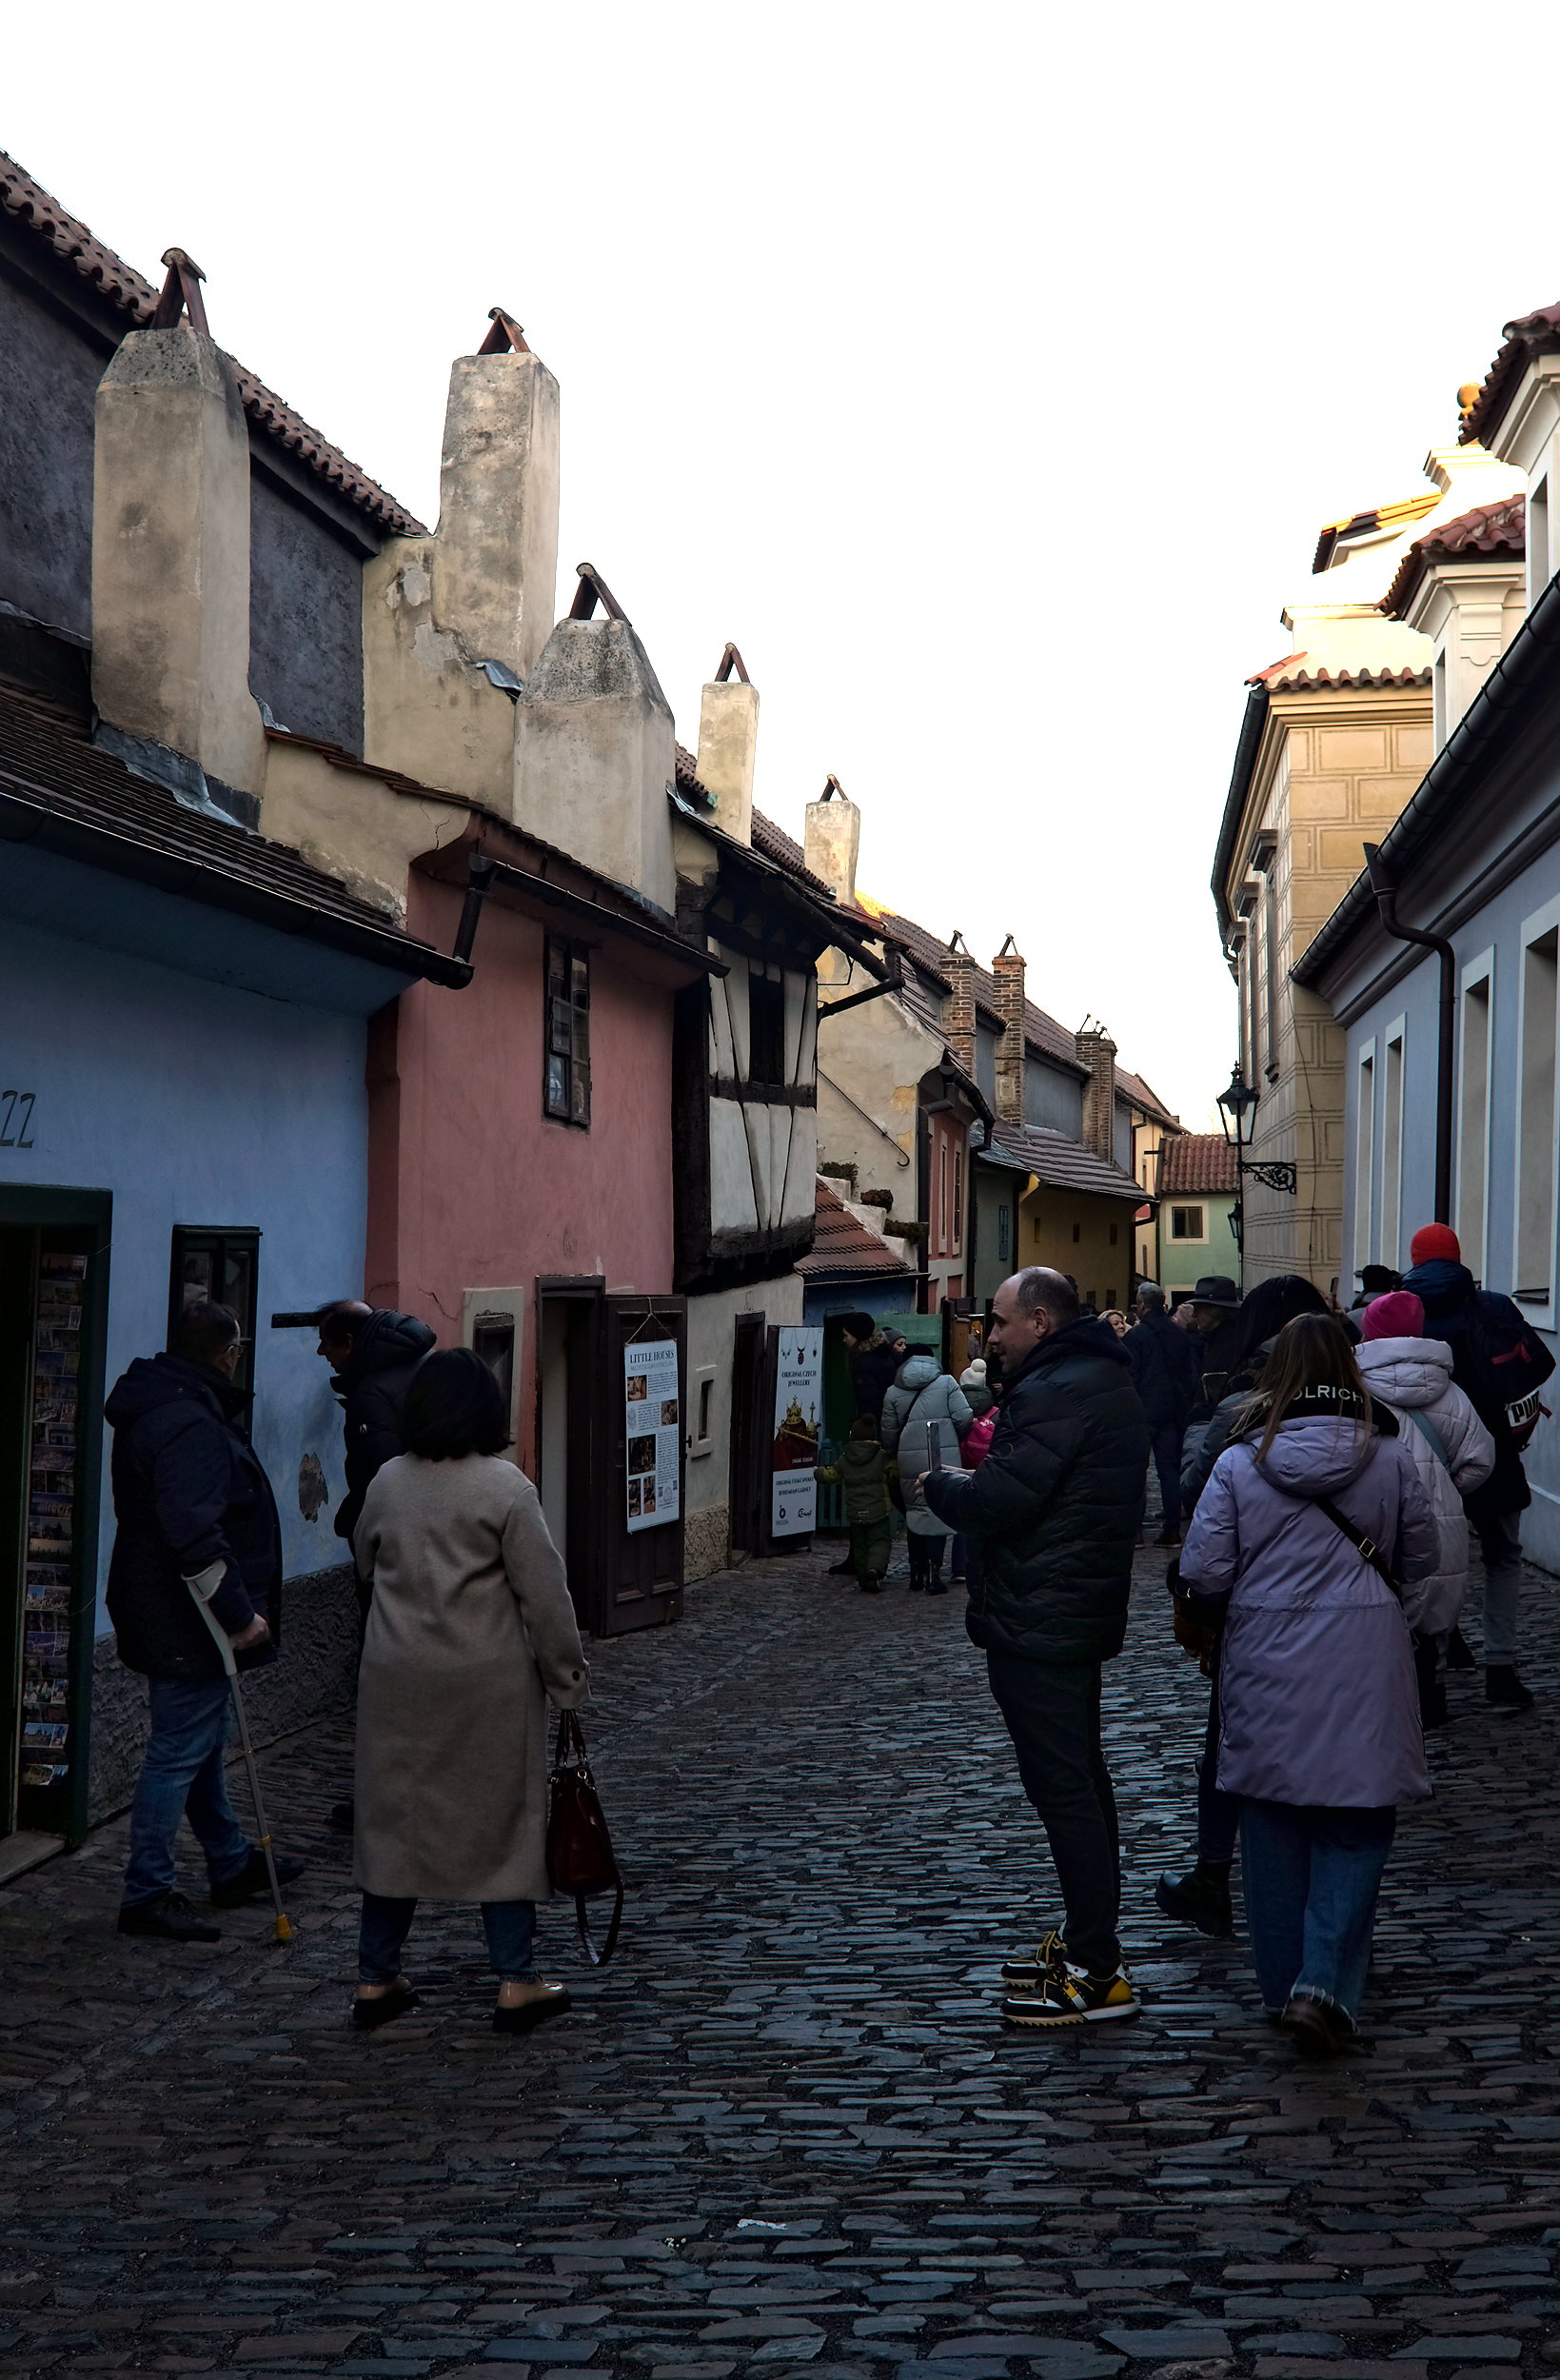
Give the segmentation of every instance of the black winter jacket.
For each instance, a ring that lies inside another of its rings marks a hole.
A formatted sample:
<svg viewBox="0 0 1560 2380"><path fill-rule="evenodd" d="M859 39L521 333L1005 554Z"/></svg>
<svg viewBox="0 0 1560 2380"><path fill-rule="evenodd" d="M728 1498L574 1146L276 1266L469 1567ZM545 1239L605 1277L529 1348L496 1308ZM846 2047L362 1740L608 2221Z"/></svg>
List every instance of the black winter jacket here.
<svg viewBox="0 0 1560 2380"><path fill-rule="evenodd" d="M869 1415L876 1421L880 1421L887 1392L894 1383L902 1359L897 1348L881 1331L875 1331L872 1337L850 1356L850 1371L859 1416Z"/></svg>
<svg viewBox="0 0 1560 2380"><path fill-rule="evenodd" d="M1124 1347L1109 1324L1087 1317L1046 1337L1029 1355L1006 1386L989 1456L976 1472L933 1474L926 1484L927 1503L939 1518L967 1537L971 1587L967 1627L977 1645L1025 1657L1075 1664L1101 1660L1119 1653L1125 1633L1138 1500L1150 1450L1149 1432Z"/></svg>
<svg viewBox="0 0 1560 2380"><path fill-rule="evenodd" d="M335 1535L350 1541L368 1488L384 1464L404 1451L399 1425L400 1404L421 1359L435 1343L435 1332L420 1319L391 1310L377 1310L363 1323L346 1366L331 1382L344 1403L345 1466L347 1491L334 1517Z"/></svg>
<svg viewBox="0 0 1560 2380"><path fill-rule="evenodd" d="M110 1473L117 1528L109 1574L108 1605L123 1664L158 1680L185 1681L223 1675L221 1656L184 1580L221 1557L227 1571L208 1608L229 1635L239 1635L258 1613L273 1626L273 1642L239 1654L240 1664L251 1667L275 1657L282 1563L280 1524L272 1490L241 1419L247 1398L216 1371L167 1354L133 1361L107 1399L106 1418L114 1431Z"/></svg>
<svg viewBox="0 0 1560 2380"><path fill-rule="evenodd" d="M1493 1519L1527 1509L1532 1500L1520 1450L1508 1421L1504 1401L1489 1395L1489 1380L1471 1345L1481 1312L1496 1316L1515 1334L1529 1328L1520 1310L1503 1294L1479 1290L1469 1269L1449 1259L1432 1259L1404 1274L1402 1287L1419 1297L1425 1308L1424 1337L1441 1339L1452 1349L1452 1381L1463 1390L1496 1443L1495 1464L1487 1480L1463 1497L1465 1511L1475 1529Z"/></svg>
<svg viewBox="0 0 1560 2380"><path fill-rule="evenodd" d="M1162 1312L1144 1314L1121 1343L1126 1350L1135 1381L1150 1426L1184 1425L1200 1383L1200 1369L1194 1341Z"/></svg>

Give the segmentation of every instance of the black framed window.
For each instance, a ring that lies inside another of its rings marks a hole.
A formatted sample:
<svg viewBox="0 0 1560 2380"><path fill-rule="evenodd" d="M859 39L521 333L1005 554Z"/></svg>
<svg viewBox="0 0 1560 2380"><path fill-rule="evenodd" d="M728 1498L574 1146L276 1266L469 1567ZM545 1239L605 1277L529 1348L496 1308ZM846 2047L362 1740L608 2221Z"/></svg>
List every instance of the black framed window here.
<svg viewBox="0 0 1560 2380"><path fill-rule="evenodd" d="M589 957L587 947L553 936L546 939L544 1082L544 1114L586 1129L590 1124L589 990Z"/></svg>
<svg viewBox="0 0 1560 2380"><path fill-rule="evenodd" d="M253 1387L253 1363L258 1298L259 1230L254 1228L175 1226L171 1238L168 1321L169 1340L185 1307L203 1300L227 1306L239 1317L243 1351L234 1379L244 1389Z"/></svg>
<svg viewBox="0 0 1560 2380"><path fill-rule="evenodd" d="M785 999L783 980L778 967L760 971L755 966L749 974L749 1081L767 1086L783 1086L786 1080L785 1052Z"/></svg>

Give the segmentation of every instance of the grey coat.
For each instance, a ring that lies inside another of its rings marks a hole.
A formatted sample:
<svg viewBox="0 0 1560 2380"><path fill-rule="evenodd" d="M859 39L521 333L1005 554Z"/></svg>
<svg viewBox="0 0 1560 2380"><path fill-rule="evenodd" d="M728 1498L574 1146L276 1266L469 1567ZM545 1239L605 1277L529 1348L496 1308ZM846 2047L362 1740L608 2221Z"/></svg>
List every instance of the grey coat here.
<svg viewBox="0 0 1560 2380"><path fill-rule="evenodd" d="M545 1847L548 1756L546 1700L573 1709L588 1692L586 1666L563 1570L529 1479L508 1460L476 1455L440 1462L404 1454L384 1465L368 1489L353 1541L358 1569L373 1591L358 1682L354 1881L380 1895L473 1901L540 1900L549 1896Z"/></svg>
<svg viewBox="0 0 1560 2380"><path fill-rule="evenodd" d="M1254 1434L1221 1454L1192 1521L1180 1557L1180 1578L1197 1606L1226 1607L1220 1671L1221 1731L1216 1782L1223 1791L1296 1805L1381 1808L1429 1793L1410 1628L1416 1616L1414 1585L1435 1574L1440 1557L1435 1519L1412 1460L1401 1441L1333 1415L1314 1415L1284 1422L1264 1463L1257 1461ZM1353 1523L1372 1537L1406 1590L1407 1611L1384 1579L1312 1499L1326 1495Z"/></svg>
<svg viewBox="0 0 1560 2380"><path fill-rule="evenodd" d="M881 1442L886 1452L898 1455L900 1477L906 1490L906 1528L918 1535L945 1537L953 1532L927 1508L915 1504L908 1491L930 1465L929 1423L940 1424L942 1464L955 1469L959 1463L959 1441L975 1418L969 1400L951 1375L943 1371L929 1354L914 1354L905 1360L884 1400L881 1423Z"/></svg>

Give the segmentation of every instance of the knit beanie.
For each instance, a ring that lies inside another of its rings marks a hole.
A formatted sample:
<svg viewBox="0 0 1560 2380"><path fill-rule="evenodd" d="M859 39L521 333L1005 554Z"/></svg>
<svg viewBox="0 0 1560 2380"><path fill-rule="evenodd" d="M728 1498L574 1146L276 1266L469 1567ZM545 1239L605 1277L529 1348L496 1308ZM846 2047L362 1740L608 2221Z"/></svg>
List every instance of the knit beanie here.
<svg viewBox="0 0 1560 2380"><path fill-rule="evenodd" d="M1423 1302L1415 1293L1401 1290L1388 1293L1369 1303L1364 1310L1361 1323L1363 1339L1367 1341L1387 1339L1411 1339L1423 1337L1425 1317ZM1445 1226L1431 1226L1431 1230L1445 1231Z"/></svg>
<svg viewBox="0 0 1560 2380"><path fill-rule="evenodd" d="M1437 1222L1424 1226L1414 1234L1411 1242L1411 1260L1415 1265L1435 1260L1461 1261L1460 1242L1454 1231L1448 1225Z"/></svg>
<svg viewBox="0 0 1560 2380"><path fill-rule="evenodd" d="M984 1387L987 1383L986 1364L983 1359L975 1359L959 1377L959 1386L967 1390L972 1387Z"/></svg>

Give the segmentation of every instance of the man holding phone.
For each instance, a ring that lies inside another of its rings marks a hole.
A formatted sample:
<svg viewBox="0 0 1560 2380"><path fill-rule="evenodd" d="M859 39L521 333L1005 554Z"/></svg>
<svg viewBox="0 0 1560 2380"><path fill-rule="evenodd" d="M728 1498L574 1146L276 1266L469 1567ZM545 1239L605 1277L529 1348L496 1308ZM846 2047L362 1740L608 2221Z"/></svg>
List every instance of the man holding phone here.
<svg viewBox="0 0 1560 2380"><path fill-rule="evenodd" d="M1123 1966L1117 1933L1120 1877L1116 1804L1101 1742L1101 1664L1120 1651L1125 1633L1139 1491L1151 1439L1126 1350L1107 1322L1082 1315L1076 1292L1062 1274L1035 1266L1006 1280L997 1294L987 1352L1005 1387L989 1456L976 1472L930 1469L917 1481L917 1500L967 1539L970 1566L969 1635L986 1654L991 1688L1014 1741L1023 1788L1046 1830L1066 1914L1032 1954L1004 1964L1003 2016L1025 2026L1074 2025L1136 2015L1141 2006Z"/></svg>

